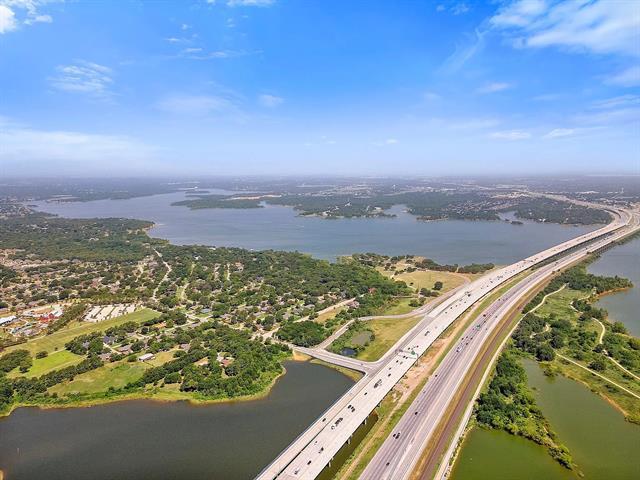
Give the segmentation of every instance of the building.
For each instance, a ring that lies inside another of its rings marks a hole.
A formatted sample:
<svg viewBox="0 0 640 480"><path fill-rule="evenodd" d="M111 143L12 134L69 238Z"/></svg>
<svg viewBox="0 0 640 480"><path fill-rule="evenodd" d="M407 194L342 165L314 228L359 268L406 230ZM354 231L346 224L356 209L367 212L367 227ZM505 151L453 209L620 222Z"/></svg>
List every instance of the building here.
<svg viewBox="0 0 640 480"><path fill-rule="evenodd" d="M12 316L4 317L5 318L0 318L0 325L2 325L10 323L16 320L17 316L13 315Z"/></svg>
<svg viewBox="0 0 640 480"><path fill-rule="evenodd" d="M151 353L147 353L138 357L138 360L143 362L151 360L156 357Z"/></svg>

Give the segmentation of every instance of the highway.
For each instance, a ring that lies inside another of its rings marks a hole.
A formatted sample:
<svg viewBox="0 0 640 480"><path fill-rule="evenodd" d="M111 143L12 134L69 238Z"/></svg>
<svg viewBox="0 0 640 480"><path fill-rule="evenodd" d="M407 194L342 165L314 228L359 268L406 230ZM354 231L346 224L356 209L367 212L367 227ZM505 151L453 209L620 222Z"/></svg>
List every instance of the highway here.
<svg viewBox="0 0 640 480"><path fill-rule="evenodd" d="M395 345L379 363L374 371L367 374L331 407L256 477L261 480L285 479L315 479L333 457L393 387L447 327L469 308L488 293L520 273L559 254L606 235L605 244L613 240L608 236L629 223L632 217L627 211L615 211L613 222L602 228L563 243L508 266L491 272L467 285L436 306L425 315L422 321ZM371 465L372 470L365 471L363 477L378 480L382 478L397 478L390 476L399 461L405 462L408 457L397 447L389 449L395 463L386 465L387 461L379 462L377 454ZM455 385L443 381L444 387L438 388L436 398L430 398L430 402L444 402L446 395ZM459 353L472 356L472 348L460 348ZM417 447L415 441L404 447L412 451ZM401 433L400 438L388 439L397 441L408 439ZM374 476L381 472L388 477ZM547 272L547 266L540 269Z"/></svg>
<svg viewBox="0 0 640 480"><path fill-rule="evenodd" d="M417 464L422 453L469 370L496 328L529 291L543 284L560 269L565 268L585 257L588 253L630 233L630 229L626 229L615 235L581 248L556 261L540 268L516 285L494 302L470 325L461 338L444 359L396 426L392 434L382 445L361 476L362 480L406 479L410 476Z"/></svg>

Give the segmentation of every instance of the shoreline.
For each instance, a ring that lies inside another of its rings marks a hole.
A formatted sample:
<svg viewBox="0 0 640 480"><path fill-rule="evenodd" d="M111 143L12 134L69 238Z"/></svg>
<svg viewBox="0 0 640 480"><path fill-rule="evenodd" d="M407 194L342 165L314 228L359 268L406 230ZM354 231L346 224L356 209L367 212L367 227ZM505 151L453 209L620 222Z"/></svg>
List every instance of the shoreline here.
<svg viewBox="0 0 640 480"><path fill-rule="evenodd" d="M181 402L186 402L193 406L207 406L217 404L242 402L257 401L269 396L274 386L287 372L286 366L282 365L282 372L272 379L270 383L262 390L254 394L230 398L199 398L188 393L178 392L134 392L108 398L104 397L88 399L70 400L64 403L22 403L12 404L8 410L0 413L0 421L9 416L16 410L20 408L36 408L42 410L76 408L87 408L114 403L143 400L160 403ZM283 361L305 362L310 360L298 354L294 354Z"/></svg>

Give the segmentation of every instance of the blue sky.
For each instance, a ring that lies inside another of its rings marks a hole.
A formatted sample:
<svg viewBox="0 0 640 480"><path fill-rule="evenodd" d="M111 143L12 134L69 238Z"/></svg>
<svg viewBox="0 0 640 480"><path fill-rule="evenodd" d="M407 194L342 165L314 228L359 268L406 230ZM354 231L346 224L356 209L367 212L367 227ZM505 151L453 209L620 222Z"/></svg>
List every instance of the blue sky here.
<svg viewBox="0 0 640 480"><path fill-rule="evenodd" d="M408 175L547 173L559 172L640 173L640 3L632 0L582 0L563 2L544 0L469 2L450 1L264 0L198 0L177 2L0 0L0 174L10 175L227 174L385 174Z"/></svg>

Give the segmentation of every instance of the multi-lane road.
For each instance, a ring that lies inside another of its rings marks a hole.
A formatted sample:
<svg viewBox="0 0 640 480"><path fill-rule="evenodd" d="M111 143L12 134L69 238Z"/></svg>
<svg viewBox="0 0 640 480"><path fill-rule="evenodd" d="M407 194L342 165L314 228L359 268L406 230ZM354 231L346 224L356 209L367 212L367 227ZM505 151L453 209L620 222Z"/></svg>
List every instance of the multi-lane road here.
<svg viewBox="0 0 640 480"><path fill-rule="evenodd" d="M365 470L360 478L366 480L406 479L412 474L427 444L430 440L467 374L496 329L528 293L545 283L554 273L585 257L589 252L602 247L630 233L630 229L625 229L588 245L575 250L553 262L538 269L500 297L478 316L447 355L396 426L392 434L382 445Z"/></svg>
<svg viewBox="0 0 640 480"><path fill-rule="evenodd" d="M582 244L599 239L604 244L614 241L610 237L613 232L626 227L633 217L627 211L614 211L615 218L612 223L600 229L568 241L508 266L491 272L460 289L426 313L422 321L399 341L373 369L336 402L269 465L256 477L261 480L285 479L314 479L394 386L446 328L469 308L488 293L520 273L567 251L583 251L582 256L588 250L579 248ZM393 445L381 451L364 474L365 478L406 478L401 476L391 476L407 459L399 445L405 441L410 442L404 446L414 460L419 454L424 424L420 409L415 409L413 423L406 419L408 431L415 428L416 435L400 435L388 440ZM432 387L436 393L421 405L423 414L434 409L433 402L437 400L443 403L452 385L438 380L438 387ZM472 356L474 343L469 345L456 346L455 353ZM449 367L452 373L444 376L450 378L456 377L458 360ZM478 332L474 339L480 345L483 332ZM540 267L540 271L547 272L550 267ZM532 276L544 281L536 272ZM379 460L385 451L389 456ZM468 358L462 355L458 358Z"/></svg>

